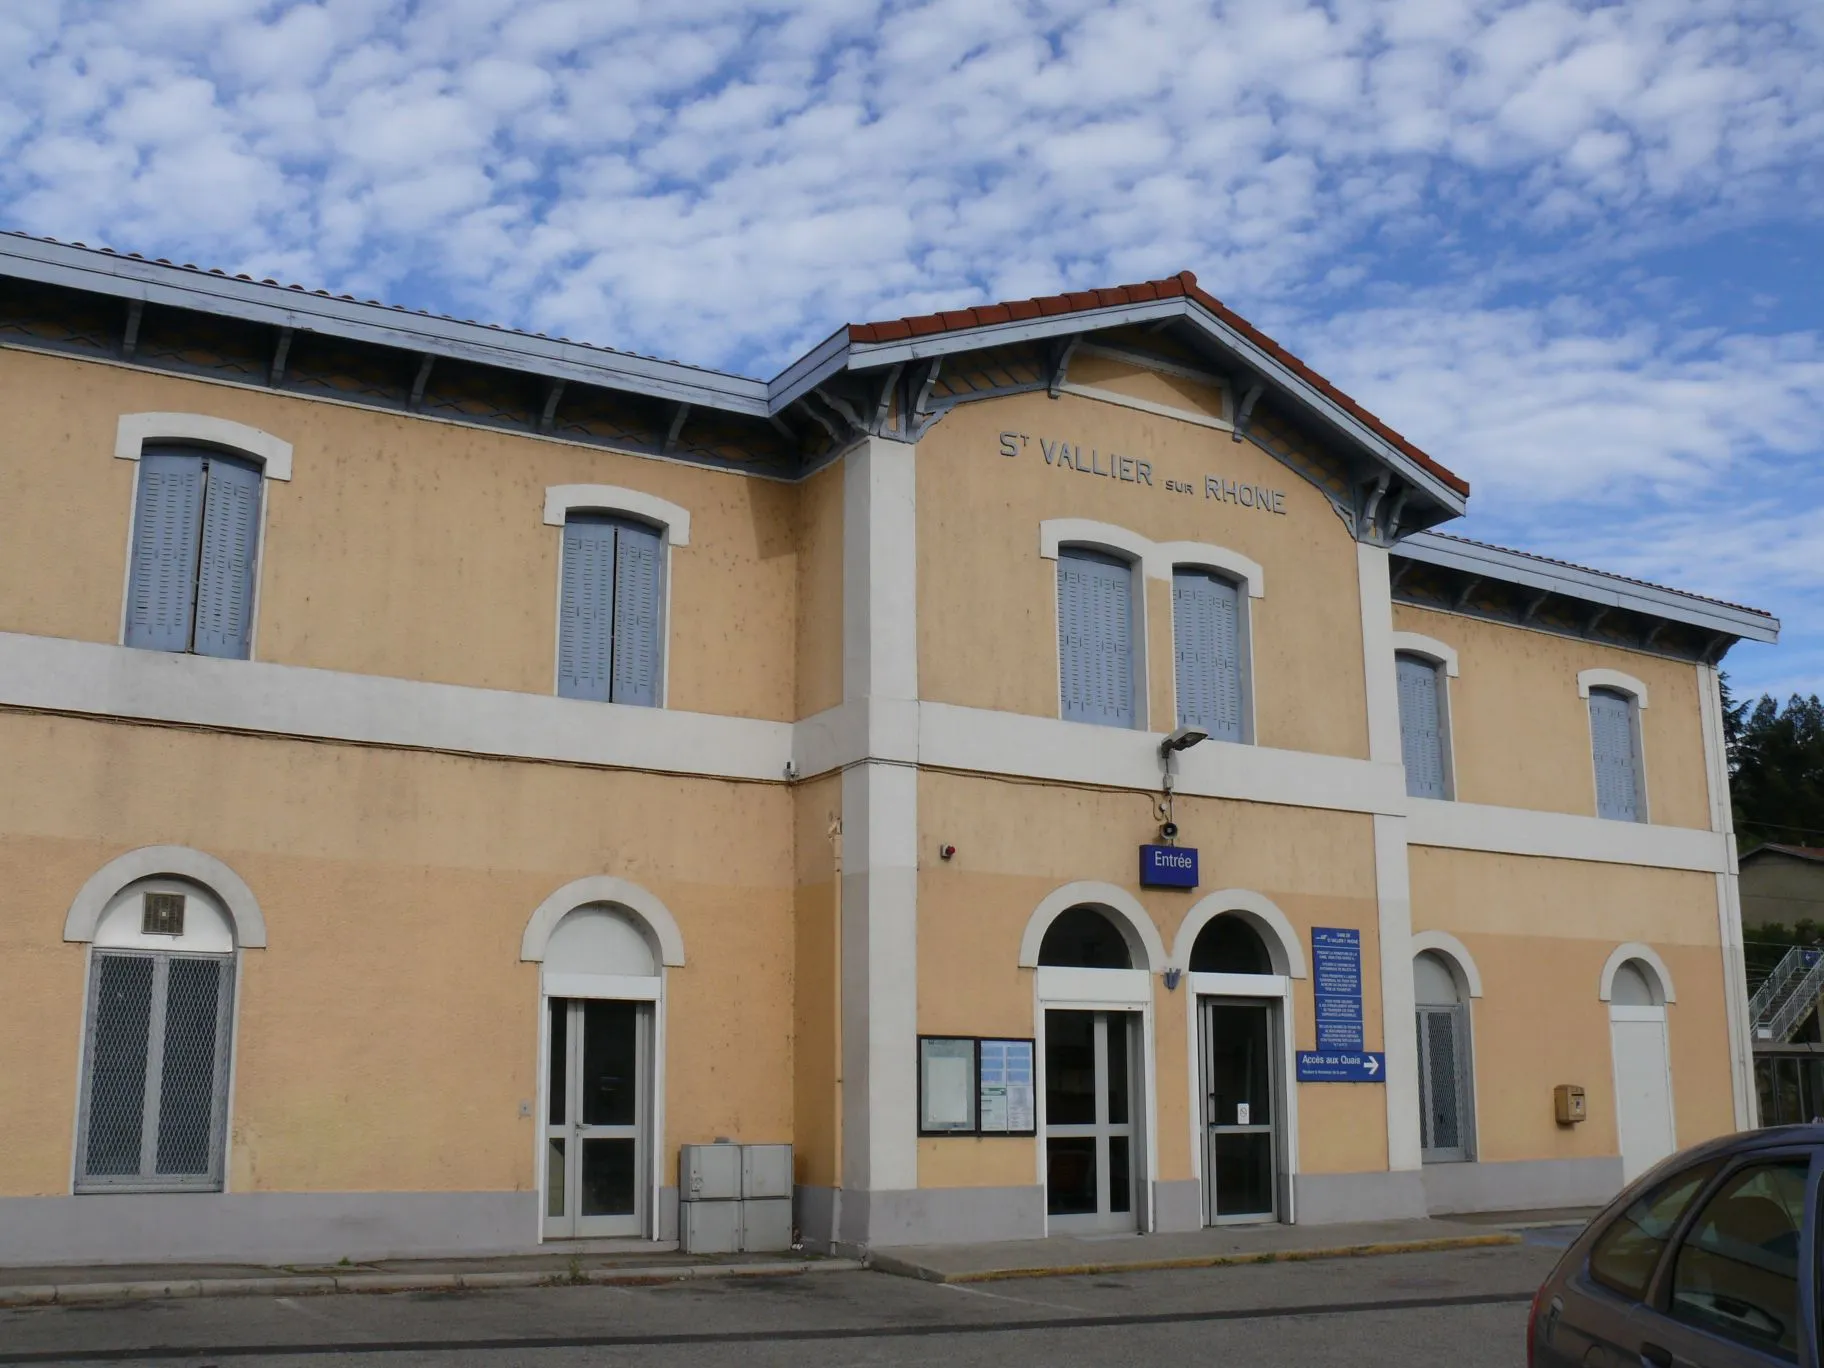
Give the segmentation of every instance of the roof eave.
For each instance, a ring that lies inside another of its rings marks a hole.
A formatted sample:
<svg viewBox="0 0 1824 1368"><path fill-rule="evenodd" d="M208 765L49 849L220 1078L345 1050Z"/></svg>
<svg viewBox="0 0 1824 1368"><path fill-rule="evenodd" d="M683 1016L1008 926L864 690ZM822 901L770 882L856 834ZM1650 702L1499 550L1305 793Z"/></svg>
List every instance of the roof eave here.
<svg viewBox="0 0 1824 1368"><path fill-rule="evenodd" d="M817 379L803 378L789 398L775 398L777 404L788 402L846 364L850 369L867 369L983 348L1176 318L1187 319L1284 394L1289 395L1447 510L1450 517L1464 513L1467 497L1437 477L1203 305L1182 295L1158 300L1062 313L1034 319L972 326L882 343L847 342L843 359L832 358Z"/></svg>
<svg viewBox="0 0 1824 1368"><path fill-rule="evenodd" d="M1779 620L1747 610L1581 568L1546 564L1532 557L1488 547L1465 544L1420 531L1399 541L1392 549L1392 554L1425 563L1682 623L1741 639L1773 644L1779 639Z"/></svg>
<svg viewBox="0 0 1824 1368"><path fill-rule="evenodd" d="M378 305L346 300L28 238L0 235L0 271L20 278L117 297L435 355L763 417L770 413L765 382L655 359L597 349Z"/></svg>

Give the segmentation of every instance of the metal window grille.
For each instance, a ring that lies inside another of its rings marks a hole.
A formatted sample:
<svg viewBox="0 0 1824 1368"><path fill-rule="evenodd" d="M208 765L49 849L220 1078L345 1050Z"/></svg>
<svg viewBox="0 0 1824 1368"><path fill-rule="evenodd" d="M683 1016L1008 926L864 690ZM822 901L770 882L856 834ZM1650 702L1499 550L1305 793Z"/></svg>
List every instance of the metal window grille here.
<svg viewBox="0 0 1824 1368"><path fill-rule="evenodd" d="M1462 1004L1452 1007L1422 1007L1417 1010L1422 1156L1429 1160L1466 1160L1472 1157L1469 1097L1469 1057L1466 1011Z"/></svg>
<svg viewBox="0 0 1824 1368"><path fill-rule="evenodd" d="M220 1190L222 1183L233 981L233 957L97 950L92 959L78 1151L77 1190Z"/></svg>

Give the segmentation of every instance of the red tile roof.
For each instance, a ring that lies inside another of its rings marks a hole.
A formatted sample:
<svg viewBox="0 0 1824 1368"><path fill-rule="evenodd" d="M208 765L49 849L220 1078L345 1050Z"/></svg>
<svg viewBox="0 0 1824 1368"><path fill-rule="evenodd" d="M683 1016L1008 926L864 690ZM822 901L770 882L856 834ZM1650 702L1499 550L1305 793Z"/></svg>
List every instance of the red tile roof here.
<svg viewBox="0 0 1824 1368"><path fill-rule="evenodd" d="M1202 288L1191 271L1170 277L1141 283L984 305L961 310L849 326L849 339L856 343L884 343L941 333L1179 297L1193 299L1460 494L1469 495L1469 482L1450 471Z"/></svg>

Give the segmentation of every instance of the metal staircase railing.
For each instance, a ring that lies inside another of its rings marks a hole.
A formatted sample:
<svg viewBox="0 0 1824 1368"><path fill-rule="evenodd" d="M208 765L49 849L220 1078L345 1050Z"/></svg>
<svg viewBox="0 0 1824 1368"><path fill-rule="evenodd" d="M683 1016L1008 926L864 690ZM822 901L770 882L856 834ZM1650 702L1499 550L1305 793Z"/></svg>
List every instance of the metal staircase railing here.
<svg viewBox="0 0 1824 1368"><path fill-rule="evenodd" d="M1770 1038L1781 1043L1789 1041L1801 1023L1824 997L1824 955L1813 949L1809 951L1811 962L1805 973L1792 988L1770 1018L1768 1029Z"/></svg>
<svg viewBox="0 0 1824 1368"><path fill-rule="evenodd" d="M1787 988L1809 968L1803 949L1795 946L1789 949L1766 979L1762 982L1751 997L1749 1005L1749 1015L1758 1036L1760 1027L1769 1023L1773 1014L1785 1000Z"/></svg>

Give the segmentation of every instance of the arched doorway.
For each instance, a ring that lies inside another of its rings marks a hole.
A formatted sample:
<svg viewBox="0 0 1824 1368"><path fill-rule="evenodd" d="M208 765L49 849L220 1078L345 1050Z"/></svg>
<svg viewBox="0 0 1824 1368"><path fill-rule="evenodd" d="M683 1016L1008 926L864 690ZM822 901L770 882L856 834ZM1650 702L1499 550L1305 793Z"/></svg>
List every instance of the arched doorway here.
<svg viewBox="0 0 1824 1368"><path fill-rule="evenodd" d="M1048 1217L1053 1230L1135 1229L1137 1206L1135 1078L1140 1074L1138 1014L1119 1010L1047 1009L1045 1016L1045 1150ZM1101 909L1080 905L1063 911L1046 931L1039 955L1040 967L1123 972L1134 968L1125 939Z"/></svg>
<svg viewBox="0 0 1824 1368"><path fill-rule="evenodd" d="M1605 967L1602 996L1608 999L1614 1076L1617 1136L1625 1183L1677 1149L1669 1058L1667 1003L1672 1000L1669 979L1655 954L1645 947L1620 946Z"/></svg>
<svg viewBox="0 0 1824 1368"><path fill-rule="evenodd" d="M662 1236L665 1224L657 1208L662 1152L664 990L666 966L682 965L683 953L675 922L657 900L637 886L605 877L576 881L548 899L529 921L521 958L541 962L541 1057L539 1177L541 1236L548 1239L618 1236Z"/></svg>
<svg viewBox="0 0 1824 1368"><path fill-rule="evenodd" d="M1460 1162L1473 1158L1472 1129L1470 1028L1467 997L1451 964L1438 951L1426 950L1414 956L1413 964L1421 1117L1421 1154L1424 1162Z"/></svg>
<svg viewBox="0 0 1824 1368"><path fill-rule="evenodd" d="M1274 973L1273 956L1257 926L1239 911L1224 911L1210 918L1196 933L1188 956L1196 1001L1205 1222L1211 1225L1275 1221L1287 1207L1283 1134L1286 1091L1284 1069L1284 979Z"/></svg>
<svg viewBox="0 0 1824 1368"><path fill-rule="evenodd" d="M1036 1035L1040 1070L1039 1175L1046 1192L1047 1228L1055 1233L1149 1229L1152 1222L1152 975L1164 964L1164 949L1147 912L1132 895L1115 886L1086 881L1056 889L1033 913L1021 945L1020 965L1036 969Z"/></svg>

